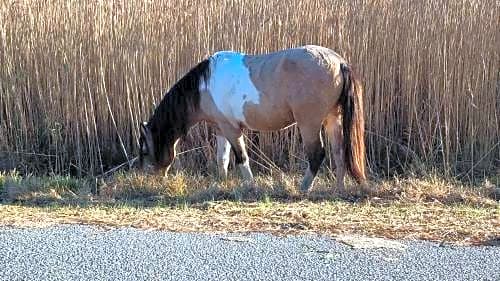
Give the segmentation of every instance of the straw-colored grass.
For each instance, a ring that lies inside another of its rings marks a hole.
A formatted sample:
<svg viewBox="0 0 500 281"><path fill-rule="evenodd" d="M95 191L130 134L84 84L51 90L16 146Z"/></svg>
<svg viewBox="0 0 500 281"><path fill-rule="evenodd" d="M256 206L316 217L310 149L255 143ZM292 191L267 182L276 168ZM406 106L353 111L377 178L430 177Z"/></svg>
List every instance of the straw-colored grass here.
<svg viewBox="0 0 500 281"><path fill-rule="evenodd" d="M498 19L499 7L495 0L427 0L423 1L379 0L352 1L328 0L295 1L289 0L250 1L236 0L197 1L177 0L160 1L48 0L1 0L0 8L0 169L15 167L24 172L66 174L95 176L136 155L139 122L146 120L167 89L193 65L214 51L228 49L259 53L306 44L324 45L336 50L356 67L365 85L366 122L368 158L372 176L405 174L407 170L424 174L422 167L433 167L442 173L470 180L498 172L500 155L499 106L500 72ZM296 127L278 133L249 134L253 143L251 157L261 164L254 166L264 172L274 165L286 171L303 168L303 154ZM208 170L214 158L212 129L200 124L183 141L183 149L195 147L201 148L181 156L181 165L189 169Z"/></svg>
<svg viewBox="0 0 500 281"><path fill-rule="evenodd" d="M479 244L500 239L500 206L498 189L486 181L481 187L470 187L434 176L423 179L398 179L375 182L368 189L352 185L346 190L331 189L332 179L320 177L313 191L307 195L299 194L295 189L301 177L288 175L279 177L259 176L254 183L245 183L233 177L226 180L182 174L176 174L166 178L130 173L124 173L99 183L100 195L91 195L92 182L67 178L40 178L36 177L22 178L16 173L0 174L0 202L9 203L0 205L0 226L37 227L65 223L89 224L107 227L132 227L179 231L224 232L268 232L276 234L318 233L323 235L356 234L407 239L422 239L454 243Z"/></svg>
<svg viewBox="0 0 500 281"><path fill-rule="evenodd" d="M95 182L89 180L58 176L52 177L20 177L17 172L0 173L0 202L28 205L86 205L95 203L116 204L124 204L142 206L193 204L225 200L241 202L254 202L270 200L284 202L292 202L307 200L314 202L343 200L349 202L370 201L380 203L398 202L408 204L423 204L432 203L444 205L464 204L479 207L499 205L500 189L488 181L478 186L464 185L460 182L447 179L436 175L423 178L395 178L391 180L372 181L367 185L359 186L349 181L345 189L336 189L335 180L325 176L320 176L316 179L314 188L307 194L300 193L297 188L301 180L301 174L284 174L272 176L257 176L253 182L245 182L235 175L223 180L210 176L194 175L183 173L178 173L165 177L127 172L119 173L108 179Z"/></svg>
<svg viewBox="0 0 500 281"><path fill-rule="evenodd" d="M158 206L150 208L138 208L125 205L109 207L105 205L94 205L87 207L42 207L7 205L0 205L0 225L22 227L44 227L56 224L88 224L106 227L130 227L187 232L221 232L225 233L244 232L267 232L280 235L285 234L294 234L317 233L323 235L358 234L399 239L420 239L436 241L444 243L475 244L483 244L498 240L500 236L500 209L492 207L472 207L465 205L449 206L433 203L404 204L400 203L391 204L334 202L325 202L317 203L306 201L287 203L267 201L250 203L222 201L202 204L169 206Z"/></svg>

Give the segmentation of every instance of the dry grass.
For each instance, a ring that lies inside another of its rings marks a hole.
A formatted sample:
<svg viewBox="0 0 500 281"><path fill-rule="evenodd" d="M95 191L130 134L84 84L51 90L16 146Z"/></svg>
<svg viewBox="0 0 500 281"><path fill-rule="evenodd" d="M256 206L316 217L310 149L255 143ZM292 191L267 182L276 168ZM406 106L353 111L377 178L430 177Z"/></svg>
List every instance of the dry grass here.
<svg viewBox="0 0 500 281"><path fill-rule="evenodd" d="M195 203L224 200L249 201L275 200L283 202L290 202L304 200L317 201L334 200L344 200L352 202L365 201L415 203L433 203L446 205L457 204L466 204L474 206L496 206L495 186L487 182L483 185L474 187L464 185L457 181L452 181L434 176L418 179L413 178L386 180L371 183L365 186L360 186L348 181L348 187L342 190L335 188L335 180L321 173L316 180L314 188L306 195L299 193L297 188L302 178L300 174L281 174L274 176L257 176L254 183L246 183L241 181L240 177L232 176L225 180L219 180L213 177L190 175L179 173L170 176L166 178L133 173L123 173L102 184L100 188L102 198L114 200L147 200L153 202L181 202Z"/></svg>
<svg viewBox="0 0 500 281"><path fill-rule="evenodd" d="M376 202L380 204L395 202L407 204L424 204L428 203L446 205L461 204L480 207L498 206L498 188L487 181L482 185L476 186L465 185L458 181L453 181L435 176L428 176L424 178L398 178L371 182L367 185L359 186L348 180L346 189L336 189L335 180L322 173L317 178L313 189L307 194L300 193L297 188L302 178L299 174L282 174L274 176L257 176L253 183L245 182L235 175L230 175L228 179L222 180L210 176L192 175L178 172L167 177L156 176L133 172L119 173L108 179L95 182L67 177L20 177L17 172L0 173L0 201L30 205L68 204L73 205L100 203L124 204L142 206L189 204L228 200L239 202L277 201L282 202L295 202L305 200L316 202L339 200L350 202ZM96 183L99 195L91 195Z"/></svg>
<svg viewBox="0 0 500 281"><path fill-rule="evenodd" d="M291 203L267 202L248 203L223 201L219 202L171 207L136 208L124 205L118 208L99 205L88 207L31 207L0 205L0 224L21 227L40 227L64 223L88 224L106 227L131 227L188 232L269 232L275 234L292 234L319 233L323 235L357 234L402 239L420 239L463 244L477 244L496 239L500 236L499 208L490 207L474 208L467 206L444 206L440 204L406 204L400 203L390 204L327 202L316 203L305 201Z"/></svg>
<svg viewBox="0 0 500 281"><path fill-rule="evenodd" d="M21 178L15 174L0 176L0 200L10 204L0 205L0 225L9 225L23 227L39 227L63 223L91 224L106 227L134 227L176 231L227 232L268 232L276 234L292 234L317 233L328 235L351 233L402 239L420 239L463 244L480 244L500 238L500 203L489 197L495 188L488 183L480 187L471 187L433 177L425 179L397 179L374 183L369 189L349 184L348 190L336 190L330 187L333 183L331 179L320 177L314 190L306 196L296 192L299 176L282 176L278 178L258 177L254 184L244 184L237 177L222 181L205 177L179 174L163 178L130 173L118 175L100 184L101 195L97 196L90 195L90 182L44 178Z"/></svg>
<svg viewBox="0 0 500 281"><path fill-rule="evenodd" d="M406 174L406 168L419 172L423 166L431 166L448 175L459 176L467 180L481 179L484 173L498 173L500 155L499 92L498 2L491 0L427 0L417 2L394 0L345 1L335 0L294 1L290 0L253 1L233 0L203 1L196 6L190 1L134 1L2 0L0 6L0 167L16 166L24 172L87 175L97 175L135 155L138 123L147 118L166 90L194 64L216 50L229 49L258 53L306 44L318 44L334 48L357 67L366 89L367 146L370 168L374 175ZM299 169L302 164L303 153L296 127L279 133L251 134L250 138L255 144L250 156L269 168L273 163L285 170ZM203 147L180 158L181 164L192 169L206 169L214 158L212 129L203 125L193 128L183 147ZM264 154L270 161L263 161Z"/></svg>

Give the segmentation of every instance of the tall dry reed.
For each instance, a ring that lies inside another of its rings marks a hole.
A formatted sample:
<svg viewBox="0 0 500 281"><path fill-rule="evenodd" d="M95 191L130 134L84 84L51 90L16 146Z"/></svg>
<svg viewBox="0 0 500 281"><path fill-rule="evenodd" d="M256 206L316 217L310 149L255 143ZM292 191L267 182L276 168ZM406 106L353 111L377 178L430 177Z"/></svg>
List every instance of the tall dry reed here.
<svg viewBox="0 0 500 281"><path fill-rule="evenodd" d="M355 66L364 83L368 160L373 175L385 175L428 167L435 167L448 174L472 179L479 174L498 171L500 156L500 63L499 6L496 0L434 0L414 1L392 0L326 0L210 1L168 0L164 1L62 0L0 0L0 168L14 165L28 172L89 175L97 175L137 153L138 123L146 119L168 88L197 62L217 50L231 49L252 53L259 53L308 44L323 45L336 50ZM302 167L304 157L296 127L277 133L249 133L251 156L267 169L277 166L284 170ZM193 129L183 143L183 148L200 147L179 157L182 166L210 171L214 166L213 129L201 124Z"/></svg>

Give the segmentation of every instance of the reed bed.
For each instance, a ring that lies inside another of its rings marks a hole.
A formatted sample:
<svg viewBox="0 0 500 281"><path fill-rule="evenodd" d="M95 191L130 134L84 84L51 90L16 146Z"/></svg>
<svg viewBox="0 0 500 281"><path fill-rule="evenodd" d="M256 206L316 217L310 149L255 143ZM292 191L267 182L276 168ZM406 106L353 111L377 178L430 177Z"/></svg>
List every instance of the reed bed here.
<svg viewBox="0 0 500 281"><path fill-rule="evenodd" d="M428 0L415 2L398 0L313 0L309 1L275 0L261 1L225 0L211 1L167 0L163 1L61 0L0 0L0 170L14 167L26 173L46 173L96 176L137 155L138 124L147 119L166 91L195 64L215 51L229 49L252 53L260 53L308 44L318 44L334 49L354 65L364 83L368 160L372 176L389 176L399 173L424 173L431 168L451 176L472 180L487 174L498 174L500 165L500 63L499 4L493 0ZM296 170L304 166L304 157L297 128L293 127L283 131L271 133L248 132L250 157L258 162L254 167L264 171ZM181 150L198 148L182 155L177 163L185 168L209 173L213 171L215 158L213 128L201 123L183 139Z"/></svg>

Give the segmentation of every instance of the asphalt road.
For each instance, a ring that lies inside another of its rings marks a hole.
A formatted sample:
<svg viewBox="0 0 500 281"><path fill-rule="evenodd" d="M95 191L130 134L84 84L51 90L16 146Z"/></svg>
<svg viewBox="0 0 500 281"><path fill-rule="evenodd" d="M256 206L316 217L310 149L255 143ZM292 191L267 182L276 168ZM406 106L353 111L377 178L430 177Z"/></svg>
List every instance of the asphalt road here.
<svg viewBox="0 0 500 281"><path fill-rule="evenodd" d="M86 226L64 225L38 229L25 229L0 227L0 280L500 280L500 247L470 247L440 246L434 243L417 241L403 242L396 247L371 249L355 248L327 237L307 236L278 237L267 234L236 235L232 234L192 234L142 230L126 228L109 230Z"/></svg>

